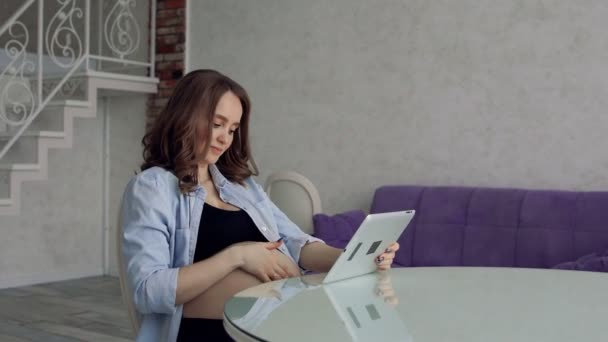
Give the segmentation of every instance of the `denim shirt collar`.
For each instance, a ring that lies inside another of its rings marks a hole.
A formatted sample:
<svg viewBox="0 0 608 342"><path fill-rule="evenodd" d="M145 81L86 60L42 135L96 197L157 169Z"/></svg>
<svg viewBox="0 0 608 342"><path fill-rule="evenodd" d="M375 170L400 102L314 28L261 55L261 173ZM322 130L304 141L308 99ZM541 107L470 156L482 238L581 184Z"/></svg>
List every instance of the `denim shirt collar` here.
<svg viewBox="0 0 608 342"><path fill-rule="evenodd" d="M209 164L209 171L215 185L218 190L225 187L227 183L229 183L227 179L223 176L215 164L211 164L210 166Z"/></svg>
<svg viewBox="0 0 608 342"><path fill-rule="evenodd" d="M222 196L223 191L227 184L231 184L221 173L215 164L212 164L208 166L210 174L212 180L214 185L220 194ZM201 184L197 184L194 190L194 194L199 197L203 199L206 197L206 190Z"/></svg>
<svg viewBox="0 0 608 342"><path fill-rule="evenodd" d="M243 189L226 179L215 164L209 164L209 169L210 175L222 201L229 203L243 209L243 205L239 198L247 194L243 190ZM195 196L204 201L206 197L207 193L205 189L202 185L198 184L195 190Z"/></svg>

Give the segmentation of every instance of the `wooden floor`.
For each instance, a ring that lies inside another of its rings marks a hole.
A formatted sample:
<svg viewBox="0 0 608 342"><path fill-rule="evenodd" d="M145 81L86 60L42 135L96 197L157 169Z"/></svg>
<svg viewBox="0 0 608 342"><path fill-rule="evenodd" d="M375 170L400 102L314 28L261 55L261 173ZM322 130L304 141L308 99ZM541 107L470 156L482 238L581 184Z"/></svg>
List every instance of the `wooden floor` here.
<svg viewBox="0 0 608 342"><path fill-rule="evenodd" d="M78 341L133 341L132 330L127 311L121 300L120 286L117 278L111 277L93 277L76 280L0 290L0 341L5 342L41 341L49 342Z"/></svg>

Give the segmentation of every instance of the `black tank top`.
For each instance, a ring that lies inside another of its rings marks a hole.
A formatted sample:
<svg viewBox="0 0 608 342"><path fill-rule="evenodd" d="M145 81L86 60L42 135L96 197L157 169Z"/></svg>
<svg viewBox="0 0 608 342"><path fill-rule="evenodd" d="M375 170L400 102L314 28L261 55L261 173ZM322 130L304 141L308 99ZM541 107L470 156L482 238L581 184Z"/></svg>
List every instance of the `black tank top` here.
<svg viewBox="0 0 608 342"><path fill-rule="evenodd" d="M193 263L209 258L230 245L241 242L250 241L267 242L268 240L263 236L250 217L243 209L237 211L220 209L205 203L200 222L198 236Z"/></svg>

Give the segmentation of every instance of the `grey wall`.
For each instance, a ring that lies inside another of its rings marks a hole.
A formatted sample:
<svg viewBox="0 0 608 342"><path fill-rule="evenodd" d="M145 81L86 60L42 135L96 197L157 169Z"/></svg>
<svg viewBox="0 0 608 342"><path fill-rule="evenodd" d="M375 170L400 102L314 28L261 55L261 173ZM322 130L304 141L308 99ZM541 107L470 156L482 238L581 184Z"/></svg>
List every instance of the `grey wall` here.
<svg viewBox="0 0 608 342"><path fill-rule="evenodd" d="M141 161L141 139L145 125L146 95L131 94L127 97L112 97L106 99L110 137L108 141L109 162L106 167L103 161L104 141L104 100L98 100L98 116L93 119L76 119L74 129L75 134L73 149L52 150L49 155L48 181L25 182L22 186L21 205L21 215L0 217L2 238L0 242L0 288L26 284L54 281L103 274L103 224L105 215L109 226L109 258L110 274L117 275L115 238L118 206L124 187ZM104 214L104 186L108 191L108 214ZM104 182L104 166L109 173L109 178Z"/></svg>
<svg viewBox="0 0 608 342"><path fill-rule="evenodd" d="M102 274L102 208L101 204L102 184L102 117L91 119L77 119L74 124L74 148L67 150L51 150L49 155L48 180L22 183L21 212L18 216L0 216L2 238L0 242L0 288L32 283L46 282Z"/></svg>
<svg viewBox="0 0 608 342"><path fill-rule="evenodd" d="M368 207L375 187L389 183L428 184L602 190L608 189L608 159L602 147L606 145L608 122L608 37L604 33L608 27L608 6L604 0L567 1L489 0L430 1L369 1L357 0L215 1L190 1L189 43L188 52L189 65L194 68L216 68L235 78L249 90L253 103L252 141L263 181L270 172L289 169L305 174L319 189L326 213Z"/></svg>
<svg viewBox="0 0 608 342"><path fill-rule="evenodd" d="M116 259L116 231L118 219L119 206L125 186L139 168L142 158L141 138L145 132L145 115L147 95L135 95L128 97L117 97L108 99L109 127L109 154L110 158L109 169L109 223L110 229L109 270L111 275L118 275Z"/></svg>

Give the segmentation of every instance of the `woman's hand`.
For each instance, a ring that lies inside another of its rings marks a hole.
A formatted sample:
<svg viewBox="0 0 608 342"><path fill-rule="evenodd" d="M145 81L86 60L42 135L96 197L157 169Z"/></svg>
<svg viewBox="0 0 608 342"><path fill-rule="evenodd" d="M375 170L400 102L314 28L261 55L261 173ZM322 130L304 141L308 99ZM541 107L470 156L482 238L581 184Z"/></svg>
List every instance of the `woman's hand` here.
<svg viewBox="0 0 608 342"><path fill-rule="evenodd" d="M291 271L273 252L281 245L282 241L276 242L245 242L232 245L231 248L237 249L240 261L241 268L247 272L252 274L262 281L265 282L287 278Z"/></svg>
<svg viewBox="0 0 608 342"><path fill-rule="evenodd" d="M276 262L280 265L282 269L286 270L287 274L287 278L302 276L302 273L299 267L286 255L277 249L271 251L276 259Z"/></svg>
<svg viewBox="0 0 608 342"><path fill-rule="evenodd" d="M398 242L393 242L384 252L384 253L376 257L375 261L377 265L379 270L386 270L390 268L393 262L395 255L396 251L399 250L400 247Z"/></svg>

